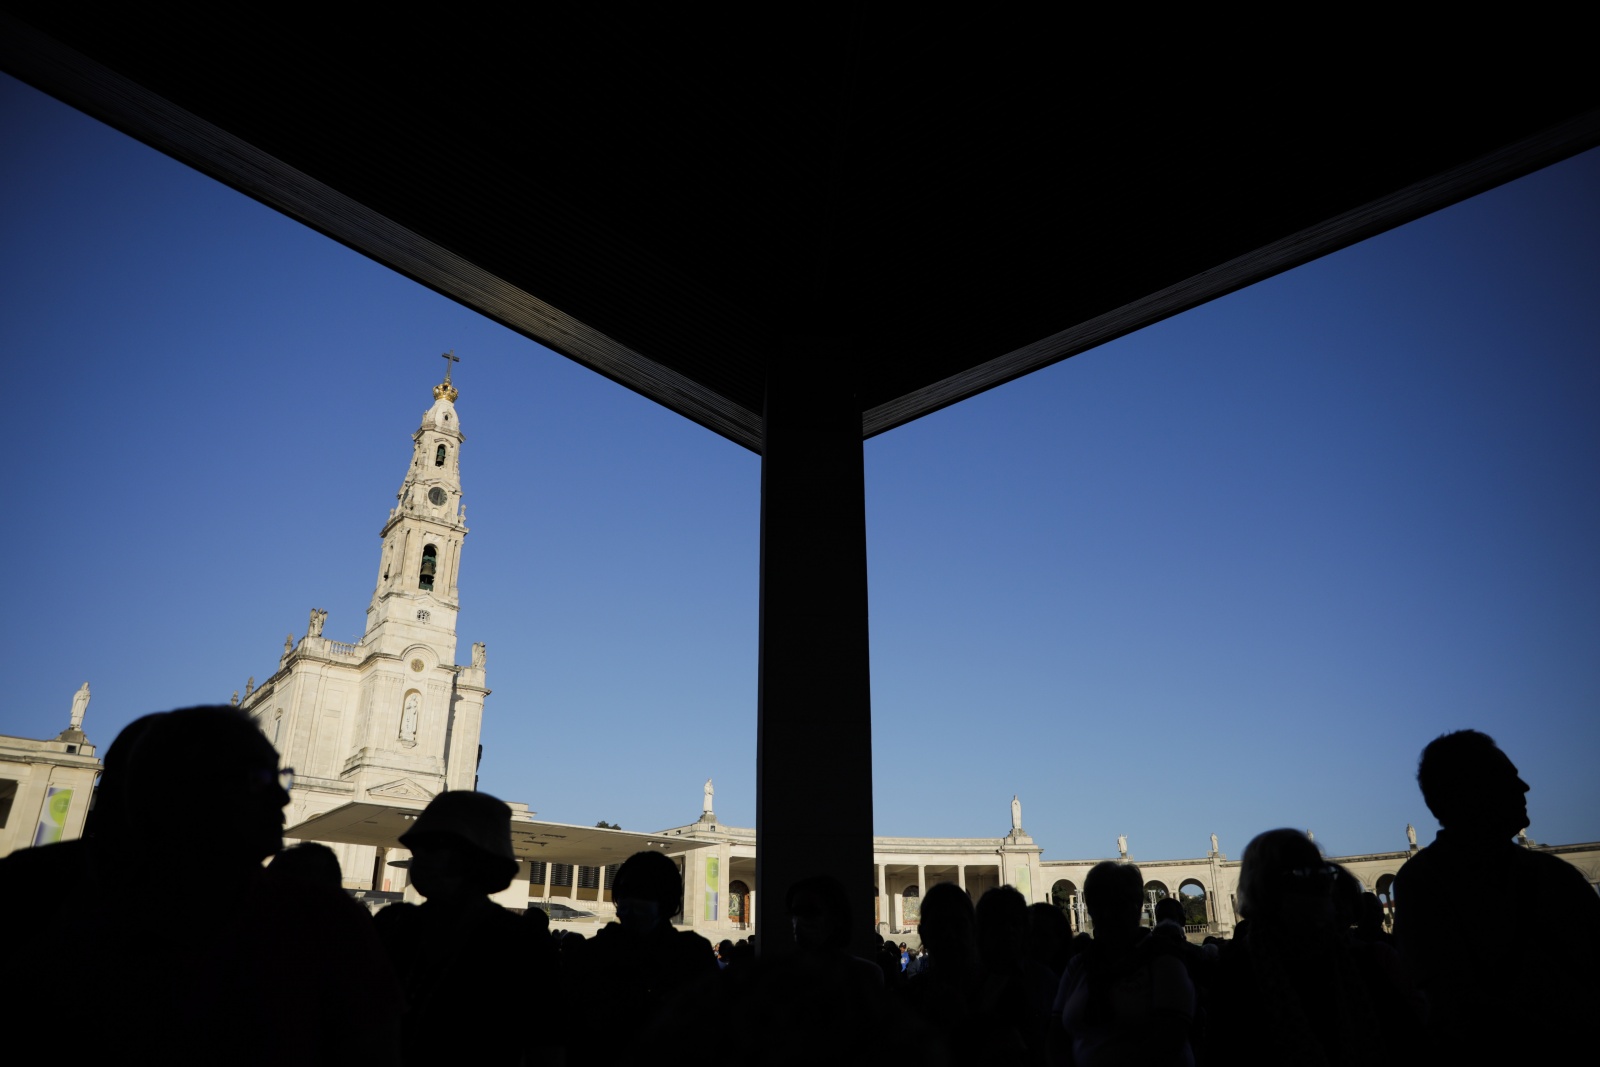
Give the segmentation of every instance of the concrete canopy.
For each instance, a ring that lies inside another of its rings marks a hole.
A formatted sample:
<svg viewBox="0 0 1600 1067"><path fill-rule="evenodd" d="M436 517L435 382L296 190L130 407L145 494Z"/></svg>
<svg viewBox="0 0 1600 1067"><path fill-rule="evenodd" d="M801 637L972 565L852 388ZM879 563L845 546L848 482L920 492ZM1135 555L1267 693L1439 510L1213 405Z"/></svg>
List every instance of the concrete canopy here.
<svg viewBox="0 0 1600 1067"><path fill-rule="evenodd" d="M761 450L765 375L782 336L849 338L825 371L852 391L866 437L1600 143L1600 92L1578 34L1512 26L1456 27L1446 50L1433 24L1276 29L1268 46L1219 24L1212 33L995 14L917 23L889 11L809 16L763 30L677 9L474 14L437 12L414 24L332 9L246 21L231 13L6 2L0 62L11 73L753 450ZM1538 56L1539 78L1513 58Z"/></svg>
<svg viewBox="0 0 1600 1067"><path fill-rule="evenodd" d="M636 851L655 850L671 856L689 851L702 843L692 839L544 822L514 817L511 823L512 847L518 859L599 867L620 864ZM399 841L423 807L373 803L349 803L285 829L286 838L397 848L403 847Z"/></svg>

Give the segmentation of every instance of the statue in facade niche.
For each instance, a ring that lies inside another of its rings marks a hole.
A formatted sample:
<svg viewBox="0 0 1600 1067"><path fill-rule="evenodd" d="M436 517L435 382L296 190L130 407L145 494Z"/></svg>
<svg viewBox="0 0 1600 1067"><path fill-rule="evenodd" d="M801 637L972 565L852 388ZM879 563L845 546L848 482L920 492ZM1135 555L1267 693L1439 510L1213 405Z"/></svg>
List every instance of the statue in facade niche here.
<svg viewBox="0 0 1600 1067"><path fill-rule="evenodd" d="M404 704L399 736L401 741L414 743L417 735L420 699L417 693L413 692L407 695Z"/></svg>
<svg viewBox="0 0 1600 1067"><path fill-rule="evenodd" d="M75 692L72 703L70 717L70 729L80 729L91 697L89 684L87 681Z"/></svg>
<svg viewBox="0 0 1600 1067"><path fill-rule="evenodd" d="M1018 796L1014 794L1011 804L1011 818L1013 831L1022 831L1021 810L1021 806Z"/></svg>
<svg viewBox="0 0 1600 1067"><path fill-rule="evenodd" d="M308 632L308 637L321 637L324 624L328 616L328 611L315 608L311 610Z"/></svg>
<svg viewBox="0 0 1600 1067"><path fill-rule="evenodd" d="M484 668L486 663L486 644L482 642L477 642L472 645L471 666L475 668Z"/></svg>

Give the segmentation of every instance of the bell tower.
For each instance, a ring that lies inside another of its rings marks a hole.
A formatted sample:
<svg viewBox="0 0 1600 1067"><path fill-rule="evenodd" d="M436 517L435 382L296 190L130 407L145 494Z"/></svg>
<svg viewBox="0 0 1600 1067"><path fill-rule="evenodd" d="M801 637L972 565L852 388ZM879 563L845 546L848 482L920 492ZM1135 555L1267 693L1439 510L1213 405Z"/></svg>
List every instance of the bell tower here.
<svg viewBox="0 0 1600 1067"><path fill-rule="evenodd" d="M441 791L475 787L486 686L486 645L473 644L469 665L456 664L460 552L467 531L462 504L459 453L464 438L454 404L459 394L449 373L457 359L446 352L447 370L413 438L412 456L394 505L383 525L378 577L367 611L365 635L351 645L322 636L328 611L313 608L304 638L286 637L276 671L259 689L248 685L241 705L296 772L287 819L291 827L355 802L420 807ZM394 877L371 846L339 844L346 887L386 887Z"/></svg>
<svg viewBox="0 0 1600 1067"><path fill-rule="evenodd" d="M361 645L374 652L396 654L421 641L435 647L445 662L454 661L459 596L457 584L461 548L467 531L460 479L459 453L464 438L454 404L459 394L451 381L450 367L458 358L448 352L445 379L433 388L434 401L414 434L412 460L383 529L378 579L367 612L366 633Z"/></svg>

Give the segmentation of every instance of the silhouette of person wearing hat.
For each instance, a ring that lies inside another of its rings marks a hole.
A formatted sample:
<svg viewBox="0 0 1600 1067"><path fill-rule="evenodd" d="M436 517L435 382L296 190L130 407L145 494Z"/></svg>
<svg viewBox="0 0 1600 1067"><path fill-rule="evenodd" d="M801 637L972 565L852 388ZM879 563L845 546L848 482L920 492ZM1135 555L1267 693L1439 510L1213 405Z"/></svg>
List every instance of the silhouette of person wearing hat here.
<svg viewBox="0 0 1600 1067"><path fill-rule="evenodd" d="M376 914L378 928L406 993L401 1039L404 1064L433 1066L465 1057L480 1064L521 1064L525 1042L513 1029L513 1021L550 985L552 976L534 973L525 922L488 898L511 884L519 868L510 839L510 807L488 794L465 790L443 792L434 798L399 841L412 852L409 880L426 901L422 905L393 904Z"/></svg>

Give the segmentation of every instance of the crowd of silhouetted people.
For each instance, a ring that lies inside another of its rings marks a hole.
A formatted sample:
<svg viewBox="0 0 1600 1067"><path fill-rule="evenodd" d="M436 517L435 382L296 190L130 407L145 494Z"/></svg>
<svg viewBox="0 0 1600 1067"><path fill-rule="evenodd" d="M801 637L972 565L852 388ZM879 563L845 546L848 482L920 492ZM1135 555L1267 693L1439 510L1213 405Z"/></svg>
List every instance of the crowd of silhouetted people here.
<svg viewBox="0 0 1600 1067"><path fill-rule="evenodd" d="M1376 898L1297 830L1270 830L1251 840L1242 857L1233 937L1190 941L1180 901L1163 898L1146 917L1143 878L1133 864L1107 861L1090 870L1082 892L1094 934L1074 934L1061 910L1001 885L974 902L957 884L933 885L922 898L917 949L877 937L836 879L822 874L790 885L782 903L793 941L768 954L748 940L717 945L672 924L683 903L678 866L659 852L639 852L622 864L611 884L617 918L590 938L552 932L543 909L514 912L490 900L516 877L508 806L483 793L456 790L436 796L402 837L420 904L393 903L372 915L342 890L339 861L324 845L281 846L288 791L275 750L237 708L205 706L143 717L126 728L107 752L94 808L81 840L20 851L0 861L0 908L8 931L0 994L18 1031L49 1032L55 1053L166 1064L589 1064L729 1061L796 1065L878 1061L939 1065L1037 1062L1082 1065L1399 1065L1545 1062L1563 1051L1600 1003L1600 898L1573 866L1510 840L1527 822L1524 781L1491 739L1472 730L1443 735L1424 749L1417 779L1443 830L1400 871L1393 933Z"/></svg>

